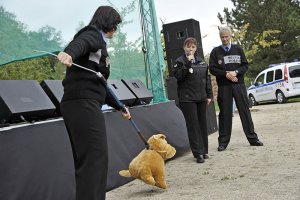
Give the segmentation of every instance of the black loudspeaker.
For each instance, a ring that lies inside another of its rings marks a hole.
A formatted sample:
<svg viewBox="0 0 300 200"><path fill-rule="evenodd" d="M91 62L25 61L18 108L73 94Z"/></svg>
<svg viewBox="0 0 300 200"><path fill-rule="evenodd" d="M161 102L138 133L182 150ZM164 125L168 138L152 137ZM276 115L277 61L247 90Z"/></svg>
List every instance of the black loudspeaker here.
<svg viewBox="0 0 300 200"><path fill-rule="evenodd" d="M40 84L43 89L48 96L51 100L55 106L56 108L56 113L57 115L61 115L60 110L60 105L63 95L64 91L63 89L62 80L45 80L40 83Z"/></svg>
<svg viewBox="0 0 300 200"><path fill-rule="evenodd" d="M37 81L33 80L0 80L0 124L13 123L28 120L28 121L44 119L53 116L55 111L55 107L54 105L43 90Z"/></svg>
<svg viewBox="0 0 300 200"><path fill-rule="evenodd" d="M136 97L134 95L124 83L120 80L108 80L107 82L109 86L112 90L119 100L127 106L133 106L136 100Z"/></svg>
<svg viewBox="0 0 300 200"><path fill-rule="evenodd" d="M207 129L209 134L216 132L218 129L217 119L216 114L214 103L214 101L213 101L208 105L206 114L207 120ZM175 100L176 105L180 108L179 103L177 89L177 81L175 77L168 77L166 80L167 92L169 101L170 100ZM213 100L213 97L212 98Z"/></svg>
<svg viewBox="0 0 300 200"><path fill-rule="evenodd" d="M173 66L176 59L183 54L183 44L185 39L189 37L195 37L198 42L197 51L197 55L203 58L204 58L202 44L200 28L200 25L198 21L193 19L187 19L189 20L185 20L166 24L163 25L163 31L165 43L165 48L169 73L170 76L175 76L173 75L172 66Z"/></svg>
<svg viewBox="0 0 300 200"><path fill-rule="evenodd" d="M136 101L135 101L134 105L143 105L148 104L152 101L153 97L153 95L151 91L149 91L142 81L138 80L139 79L133 80L124 80L122 79L123 82L129 89L134 95L136 97Z"/></svg>
<svg viewBox="0 0 300 200"><path fill-rule="evenodd" d="M169 100L175 100L175 103L178 107L179 105L177 89L177 79L174 77L169 77L167 78L166 79L166 87L167 95Z"/></svg>

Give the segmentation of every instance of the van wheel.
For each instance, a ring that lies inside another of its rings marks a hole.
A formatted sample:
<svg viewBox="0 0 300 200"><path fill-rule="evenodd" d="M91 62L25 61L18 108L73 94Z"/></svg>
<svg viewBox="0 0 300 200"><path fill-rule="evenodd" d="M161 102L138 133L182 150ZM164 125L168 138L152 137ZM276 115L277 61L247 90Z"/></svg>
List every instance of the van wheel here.
<svg viewBox="0 0 300 200"><path fill-rule="evenodd" d="M284 92L278 91L276 93L276 97L277 103L281 103L279 104L283 103L286 103L287 101L287 99L283 93Z"/></svg>
<svg viewBox="0 0 300 200"><path fill-rule="evenodd" d="M252 103L252 107L253 106L259 105L258 104L253 95L249 95L250 102Z"/></svg>

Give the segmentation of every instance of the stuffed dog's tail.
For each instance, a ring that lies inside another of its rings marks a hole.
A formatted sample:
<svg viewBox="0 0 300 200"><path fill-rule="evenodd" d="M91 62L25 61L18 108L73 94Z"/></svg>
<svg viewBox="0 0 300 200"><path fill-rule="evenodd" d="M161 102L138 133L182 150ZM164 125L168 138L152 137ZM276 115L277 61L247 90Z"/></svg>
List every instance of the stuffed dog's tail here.
<svg viewBox="0 0 300 200"><path fill-rule="evenodd" d="M124 177L132 177L130 172L128 171L130 170L121 170L120 172L119 170L119 175L123 176Z"/></svg>

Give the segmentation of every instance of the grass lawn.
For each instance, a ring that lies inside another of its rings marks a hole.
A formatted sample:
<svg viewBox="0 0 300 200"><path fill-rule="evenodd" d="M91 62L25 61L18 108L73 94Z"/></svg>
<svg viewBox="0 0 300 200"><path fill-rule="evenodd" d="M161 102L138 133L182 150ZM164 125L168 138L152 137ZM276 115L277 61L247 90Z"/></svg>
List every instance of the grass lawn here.
<svg viewBox="0 0 300 200"><path fill-rule="evenodd" d="M288 99L287 103L288 102L300 102L300 97L296 97L298 98L294 98Z"/></svg>

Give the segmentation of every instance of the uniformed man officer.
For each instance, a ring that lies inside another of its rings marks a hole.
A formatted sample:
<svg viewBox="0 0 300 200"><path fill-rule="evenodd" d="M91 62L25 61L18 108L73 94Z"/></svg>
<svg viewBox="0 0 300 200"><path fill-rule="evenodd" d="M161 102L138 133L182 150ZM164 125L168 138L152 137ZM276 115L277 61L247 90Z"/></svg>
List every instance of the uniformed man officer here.
<svg viewBox="0 0 300 200"><path fill-rule="evenodd" d="M244 132L251 146L263 146L263 143L259 140L257 135L255 132L253 123L250 111L246 88L244 82L244 75L248 69L248 63L244 53L241 47L233 44L231 44L231 29L228 27L220 27L219 32L222 45L214 48L210 54L209 67L210 73L216 77L218 88L218 94L217 99L220 111L219 116L219 136L218 140L219 144L218 151L222 151L226 149L230 141L232 129L232 112L233 98L234 98L241 120Z"/></svg>

